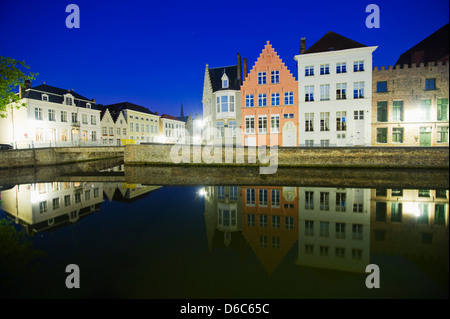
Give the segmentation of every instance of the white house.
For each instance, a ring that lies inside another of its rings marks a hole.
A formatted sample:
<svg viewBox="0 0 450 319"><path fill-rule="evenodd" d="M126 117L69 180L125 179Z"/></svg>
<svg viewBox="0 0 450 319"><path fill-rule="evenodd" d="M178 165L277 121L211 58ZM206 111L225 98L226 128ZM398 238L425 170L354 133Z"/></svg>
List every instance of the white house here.
<svg viewBox="0 0 450 319"><path fill-rule="evenodd" d="M27 107L16 108L8 107L7 117L0 119L0 143L10 144L17 148L23 148L64 146L95 145L99 144L100 126L100 111L96 105L95 99L90 100L72 90L62 89L44 84L31 88L30 82L25 82L26 88L19 91L19 103L26 103Z"/></svg>
<svg viewBox="0 0 450 319"><path fill-rule="evenodd" d="M374 46L369 47L330 31L320 39L307 50L305 46L305 39L301 38L301 54L295 56L298 67L299 101L299 146L371 146L371 110L372 88L372 52L378 47Z"/></svg>
<svg viewBox="0 0 450 319"><path fill-rule="evenodd" d="M158 142L163 143L168 143L172 144L179 143L184 143L186 134L185 131L185 122L176 117L167 114L163 114L160 116L159 129L159 133Z"/></svg>
<svg viewBox="0 0 450 319"><path fill-rule="evenodd" d="M117 146L124 145L124 140L128 139L128 125L122 111L116 112L111 113L108 108L103 108L101 112L101 128L102 126L101 138L103 145L111 145Z"/></svg>
<svg viewBox="0 0 450 319"><path fill-rule="evenodd" d="M226 137L235 143L240 143L240 138L236 139L241 125L240 104L241 104L240 89L242 82L241 59L238 53L238 64L231 66L213 68L209 68L208 64L206 65L204 81L202 104L203 104L203 130L204 132L203 141L207 142L214 139L224 143Z"/></svg>

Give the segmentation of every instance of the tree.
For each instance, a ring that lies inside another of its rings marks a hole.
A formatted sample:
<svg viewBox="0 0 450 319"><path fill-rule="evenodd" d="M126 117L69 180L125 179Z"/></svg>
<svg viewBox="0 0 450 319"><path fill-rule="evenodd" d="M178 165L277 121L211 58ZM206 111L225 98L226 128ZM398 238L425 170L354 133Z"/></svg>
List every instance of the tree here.
<svg viewBox="0 0 450 319"><path fill-rule="evenodd" d="M0 56L0 117L7 117L7 105L12 103L12 107L18 109L21 107L26 107L26 103L18 103L19 97L15 91L16 91L17 86L24 88L25 82L27 80L33 80L39 74L35 73L25 74L26 70L30 67L26 65L24 61L20 61L7 57Z"/></svg>

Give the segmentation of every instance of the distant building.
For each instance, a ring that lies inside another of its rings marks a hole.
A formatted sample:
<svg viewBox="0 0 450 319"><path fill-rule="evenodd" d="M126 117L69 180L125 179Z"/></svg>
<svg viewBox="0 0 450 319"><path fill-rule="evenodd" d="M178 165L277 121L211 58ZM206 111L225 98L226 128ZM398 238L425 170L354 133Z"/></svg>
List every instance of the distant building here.
<svg viewBox="0 0 450 319"><path fill-rule="evenodd" d="M102 108L101 113L101 128L102 126L101 138L103 145L117 146L124 145L126 140L128 139L128 133L127 135L128 126L127 122L124 116L122 111L116 112L111 113L108 108Z"/></svg>
<svg viewBox="0 0 450 319"><path fill-rule="evenodd" d="M298 66L299 104L299 146L371 146L371 134L370 125L371 121L372 77L372 53L377 47L369 47L331 31L330 31L306 50L305 38L302 38L300 55L294 56Z"/></svg>
<svg viewBox="0 0 450 319"><path fill-rule="evenodd" d="M379 146L449 146L449 87L448 42L449 31L448 24L401 55L395 66L373 68L372 131L372 145Z"/></svg>
<svg viewBox="0 0 450 319"><path fill-rule="evenodd" d="M253 145L258 146L263 145L270 146L274 145L285 146L297 146L298 140L298 84L294 77L284 64L269 42L265 46L250 72L246 77L241 88L241 120L244 130L242 140L244 145Z"/></svg>
<svg viewBox="0 0 450 319"><path fill-rule="evenodd" d="M163 143L175 144L176 143L184 143L185 139L185 122L181 120L176 117L166 114L161 114L159 121L159 133L158 142Z"/></svg>
<svg viewBox="0 0 450 319"><path fill-rule="evenodd" d="M224 67L209 68L208 64L206 65L202 100L203 106L203 121L202 126L205 136L201 137L205 143L214 140L224 144L227 137L231 143L236 143L236 138L241 125L240 106L241 101L240 90L242 82L241 59L238 53L238 64ZM237 141L238 145L241 142Z"/></svg>
<svg viewBox="0 0 450 319"><path fill-rule="evenodd" d="M44 84L31 88L31 84L28 80L25 84L25 89L21 88L19 94L19 103L27 103L27 108L23 107L19 109L9 108L7 118L0 118L0 143L10 144L18 148L23 148L63 146L87 146L100 144L99 140L100 134L100 112L94 99L91 100L73 91L51 86Z"/></svg>
<svg viewBox="0 0 450 319"><path fill-rule="evenodd" d="M122 112L125 120L128 124L127 135L128 142L134 141L135 144L154 142L158 142L159 132L159 116L157 112L153 112L145 107L128 102L114 104L105 106L113 117L115 116L119 117L118 113Z"/></svg>

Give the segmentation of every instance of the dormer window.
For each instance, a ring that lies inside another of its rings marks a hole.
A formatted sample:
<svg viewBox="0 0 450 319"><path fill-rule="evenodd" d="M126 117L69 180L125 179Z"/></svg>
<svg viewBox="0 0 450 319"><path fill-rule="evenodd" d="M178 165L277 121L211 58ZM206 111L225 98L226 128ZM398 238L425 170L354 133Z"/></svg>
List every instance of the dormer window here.
<svg viewBox="0 0 450 319"><path fill-rule="evenodd" d="M229 80L226 74L224 73L221 79L222 81L222 88L228 88L229 86Z"/></svg>
<svg viewBox="0 0 450 319"><path fill-rule="evenodd" d="M65 99L65 104L68 105L73 105L73 98L70 96L66 96Z"/></svg>
<svg viewBox="0 0 450 319"><path fill-rule="evenodd" d="M49 101L49 96L46 94L42 94L42 101Z"/></svg>
<svg viewBox="0 0 450 319"><path fill-rule="evenodd" d="M86 108L91 109L91 103L86 103Z"/></svg>

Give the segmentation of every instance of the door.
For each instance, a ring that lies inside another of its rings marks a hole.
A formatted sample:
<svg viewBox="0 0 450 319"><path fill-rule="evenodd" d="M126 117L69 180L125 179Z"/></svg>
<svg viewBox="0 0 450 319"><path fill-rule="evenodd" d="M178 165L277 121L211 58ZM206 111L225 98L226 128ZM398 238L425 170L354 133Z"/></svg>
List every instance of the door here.
<svg viewBox="0 0 450 319"><path fill-rule="evenodd" d="M295 123L288 121L290 122L286 122L282 128L282 146L297 146L296 134L297 128L294 124Z"/></svg>
<svg viewBox="0 0 450 319"><path fill-rule="evenodd" d="M357 146L364 146L364 137L365 133L364 128L364 121L362 120L356 120L358 121L354 121L355 125L355 140L354 145Z"/></svg>
<svg viewBox="0 0 450 319"><path fill-rule="evenodd" d="M420 146L431 146L431 127L421 127L420 130Z"/></svg>

